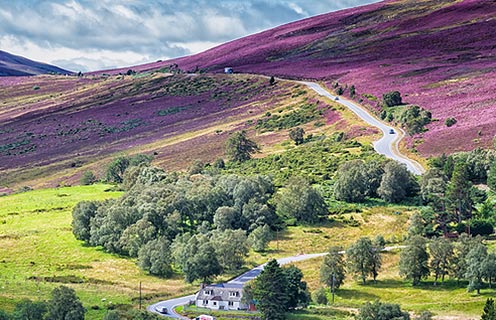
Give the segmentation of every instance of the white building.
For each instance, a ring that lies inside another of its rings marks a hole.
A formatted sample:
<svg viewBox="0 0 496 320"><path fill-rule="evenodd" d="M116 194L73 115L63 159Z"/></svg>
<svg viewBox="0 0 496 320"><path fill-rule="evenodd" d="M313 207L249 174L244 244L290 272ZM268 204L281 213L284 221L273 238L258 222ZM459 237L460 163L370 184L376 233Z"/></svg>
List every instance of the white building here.
<svg viewBox="0 0 496 320"><path fill-rule="evenodd" d="M196 306L217 310L246 310L249 306L246 304L241 302L243 291L243 284L226 283L222 283L224 284L209 285L202 288L196 295Z"/></svg>

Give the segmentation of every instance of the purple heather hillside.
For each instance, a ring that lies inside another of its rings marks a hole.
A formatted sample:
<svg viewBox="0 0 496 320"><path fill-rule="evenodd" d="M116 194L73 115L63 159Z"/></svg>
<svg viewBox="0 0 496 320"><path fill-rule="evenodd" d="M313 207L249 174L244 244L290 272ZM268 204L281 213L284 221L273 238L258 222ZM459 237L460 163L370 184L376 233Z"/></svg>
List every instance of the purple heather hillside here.
<svg viewBox="0 0 496 320"><path fill-rule="evenodd" d="M425 156L489 146L496 132L496 96L494 92L496 73L496 2L491 0L389 0L369 5L325 14L285 25L224 44L199 54L173 60L137 66L136 70L156 69L176 63L182 70L189 71L198 69L213 72L222 72L225 66L233 67L235 72L256 73L291 78L317 79L357 87L357 99L363 99L372 110L380 111L380 99L385 92L396 90L400 91L406 103L419 105L431 111L436 121L430 124L426 133L408 139L411 145L416 144L419 152ZM443 123L450 117L456 118L457 123L450 128Z"/></svg>

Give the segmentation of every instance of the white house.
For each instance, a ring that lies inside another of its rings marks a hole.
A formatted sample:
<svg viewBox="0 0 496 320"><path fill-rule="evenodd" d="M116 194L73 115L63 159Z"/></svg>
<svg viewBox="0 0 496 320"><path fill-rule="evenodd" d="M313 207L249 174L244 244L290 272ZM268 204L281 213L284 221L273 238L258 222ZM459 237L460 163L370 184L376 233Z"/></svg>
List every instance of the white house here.
<svg viewBox="0 0 496 320"><path fill-rule="evenodd" d="M217 310L247 310L249 306L241 301L243 293L243 284L227 283L222 284L208 285L209 286L202 287L196 296L196 306Z"/></svg>

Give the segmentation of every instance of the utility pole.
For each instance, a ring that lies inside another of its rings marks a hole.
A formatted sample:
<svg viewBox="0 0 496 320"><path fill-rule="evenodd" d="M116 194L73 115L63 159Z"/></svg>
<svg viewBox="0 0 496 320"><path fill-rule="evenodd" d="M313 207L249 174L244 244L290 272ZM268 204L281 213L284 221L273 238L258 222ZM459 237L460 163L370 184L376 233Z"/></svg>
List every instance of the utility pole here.
<svg viewBox="0 0 496 320"><path fill-rule="evenodd" d="M141 311L142 307L142 283L140 280L139 285L139 308Z"/></svg>
<svg viewBox="0 0 496 320"><path fill-rule="evenodd" d="M332 304L334 304L335 292L335 282L336 278L335 277L335 273L332 273L332 283L331 287L332 297Z"/></svg>

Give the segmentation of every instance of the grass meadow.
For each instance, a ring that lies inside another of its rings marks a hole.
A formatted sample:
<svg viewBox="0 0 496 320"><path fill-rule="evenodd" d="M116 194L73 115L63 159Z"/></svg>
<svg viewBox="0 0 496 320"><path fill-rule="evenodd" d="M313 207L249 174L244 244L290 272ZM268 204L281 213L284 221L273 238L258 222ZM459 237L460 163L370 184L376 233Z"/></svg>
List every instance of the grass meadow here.
<svg viewBox="0 0 496 320"><path fill-rule="evenodd" d="M188 285L178 272L171 280L148 276L136 266L135 260L106 253L99 248L85 246L73 236L71 229L71 210L77 202L84 200L101 200L120 196L121 192L111 191L112 185L98 185L37 190L0 197L0 308L11 312L17 302L25 298L34 300L49 299L51 290L62 284L74 288L88 311L86 319L101 319L110 305L116 305L121 308L138 308L139 283L142 282L144 305L166 298L194 292L198 284ZM369 283L364 285L348 276L343 286L337 292L333 306L311 308L291 315L288 319L348 319L364 302L377 300L398 303L406 310L417 314L426 309L443 319L475 319L480 315L486 298L496 296L492 289L484 289L480 296L467 292L465 285L449 280L443 285L433 286L432 279L427 279L420 287L412 287L410 283L399 277L398 271L399 251L384 254L383 267L379 275L377 284ZM251 252L247 260L247 266L259 265L269 259L306 253L325 252L331 244L346 247L361 236L383 235L389 245L400 244L403 240L409 217L415 208L405 206L377 207L363 207L357 212L335 215L333 221L321 225L290 227L285 231L278 233L265 254ZM301 268L311 292L319 287L319 270L322 259L314 259L295 264ZM232 275L225 275L217 280L225 280Z"/></svg>

